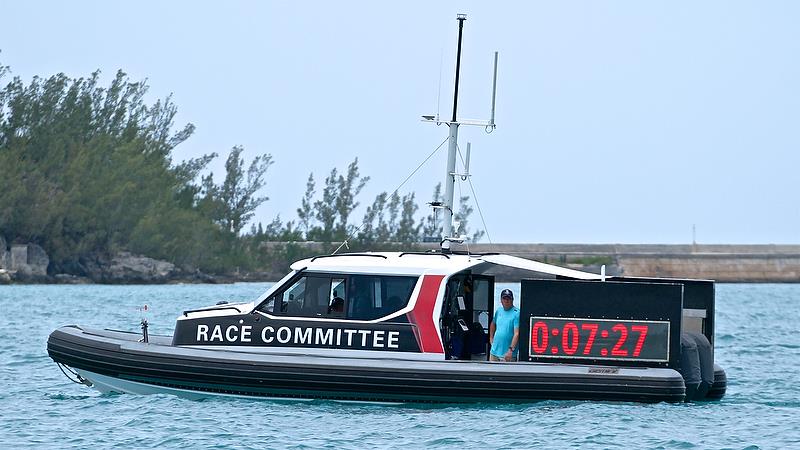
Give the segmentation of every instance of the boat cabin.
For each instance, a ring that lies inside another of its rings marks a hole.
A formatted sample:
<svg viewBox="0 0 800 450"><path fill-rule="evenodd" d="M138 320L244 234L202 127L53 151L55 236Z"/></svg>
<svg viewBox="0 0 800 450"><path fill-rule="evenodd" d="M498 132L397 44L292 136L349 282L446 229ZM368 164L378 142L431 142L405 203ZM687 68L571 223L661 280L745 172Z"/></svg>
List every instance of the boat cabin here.
<svg viewBox="0 0 800 450"><path fill-rule="evenodd" d="M322 256L303 260L292 265L292 271L257 300L248 304L224 304L196 311L186 311L177 322L173 344L184 346L223 346L233 350L312 354L438 360L488 360L488 332L495 305L494 275L498 270L510 268L528 270L540 282L549 279L600 281L601 276L505 255L481 255L433 253L391 253L387 252ZM521 358L532 358L530 348L524 348L530 332L530 323L526 322L536 301L522 307L521 328L529 333L520 336ZM531 280L522 283L523 296L516 301L517 308L521 306ZM557 309L565 307L556 303L553 307ZM537 292L536 298L546 297Z"/></svg>
<svg viewBox="0 0 800 450"><path fill-rule="evenodd" d="M495 275L510 268L528 272L531 278L520 279L520 294L514 303L520 310L519 361L679 368L686 333L702 335L713 353L714 290L712 281L619 277L607 277L500 254L471 254L428 252L380 252L319 256L295 262L290 273L251 304L223 304L184 313L177 321L172 345L267 353L418 360L488 360L488 334L495 307Z"/></svg>
<svg viewBox="0 0 800 450"><path fill-rule="evenodd" d="M355 357L354 351L368 357L376 356L375 352L391 352L383 357L410 359L487 359L488 329L495 303L493 270L507 266L537 270L551 277L557 275L596 280L599 276L503 255L477 255L432 253L394 253L386 252L321 256L299 261L292 265L292 271L257 300L249 304L225 304L194 311L186 311L178 320L173 340L174 345L239 347L252 352L255 347L272 352L323 354L345 353Z"/></svg>

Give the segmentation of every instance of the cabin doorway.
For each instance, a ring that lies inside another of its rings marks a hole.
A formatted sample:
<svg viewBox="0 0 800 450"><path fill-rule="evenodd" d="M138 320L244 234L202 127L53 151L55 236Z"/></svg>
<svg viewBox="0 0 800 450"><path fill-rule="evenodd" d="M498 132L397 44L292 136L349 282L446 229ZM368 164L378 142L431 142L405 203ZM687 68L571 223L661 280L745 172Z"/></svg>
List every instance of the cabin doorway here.
<svg viewBox="0 0 800 450"><path fill-rule="evenodd" d="M451 277L448 281L440 321L446 359L451 360L488 360L488 333L493 304L494 278L489 276L475 275L468 273L460 273Z"/></svg>

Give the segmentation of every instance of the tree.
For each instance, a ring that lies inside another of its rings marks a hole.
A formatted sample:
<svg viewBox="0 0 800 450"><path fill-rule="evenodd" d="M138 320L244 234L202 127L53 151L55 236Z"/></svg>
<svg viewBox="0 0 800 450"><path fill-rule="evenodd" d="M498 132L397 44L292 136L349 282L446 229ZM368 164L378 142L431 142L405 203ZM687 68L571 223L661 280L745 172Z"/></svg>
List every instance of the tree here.
<svg viewBox="0 0 800 450"><path fill-rule="evenodd" d="M222 206L222 216L219 220L226 230L237 236L242 228L252 217L257 207L264 202L268 200L267 196L257 197L257 193L265 184L264 176L269 166L273 164L271 154L260 155L253 159L246 173L244 171L244 159L240 156L243 150L242 146L234 146L231 150L225 163L226 175L223 185L216 190Z"/></svg>
<svg viewBox="0 0 800 450"><path fill-rule="evenodd" d="M346 176L339 176L337 182L338 192L335 203L337 212L339 219L339 225L336 230L337 238L345 239L353 232L353 226L348 224L349 217L353 210L359 206L359 202L355 201L358 195L369 180L369 177L361 177L358 167L358 158L355 158L353 162L349 164Z"/></svg>
<svg viewBox="0 0 800 450"><path fill-rule="evenodd" d="M297 213L300 227L305 236L308 236L311 229L314 218L313 207L313 199L315 192L315 182L313 177L313 173L310 173L307 182L305 194L301 202L301 207L297 209Z"/></svg>
<svg viewBox="0 0 800 450"><path fill-rule="evenodd" d="M195 184L195 180L199 177L201 173L213 159L217 157L218 153L211 153L200 157L190 159L179 164L173 168L173 172L176 178L176 198L181 206L185 208L196 206L199 194L203 192L205 179L201 179L201 184Z"/></svg>
<svg viewBox="0 0 800 450"><path fill-rule="evenodd" d="M420 231L423 224L416 224L414 217L418 209L415 200L415 194L411 193L402 197L400 219L395 234L394 241L407 244L416 242L420 240Z"/></svg>
<svg viewBox="0 0 800 450"><path fill-rule="evenodd" d="M318 240L329 243L333 241L334 226L336 219L336 201L338 196L337 187L337 182L338 172L336 168L332 168L329 176L325 178L325 184L322 193L322 199L318 200L314 202L314 216L320 225L313 228L309 234L309 240Z"/></svg>
<svg viewBox="0 0 800 450"><path fill-rule="evenodd" d="M396 192L390 196L385 191L377 195L372 205L367 208L362 224L361 230L358 236L358 240L361 245L382 244L391 243L410 244L418 241L421 227L415 223L414 216L418 208L415 202L415 197L413 193L401 197Z"/></svg>
<svg viewBox="0 0 800 450"><path fill-rule="evenodd" d="M325 179L322 198L313 203L313 216L319 224L310 228L306 235L308 240L317 240L328 243L338 240L343 240L350 236L356 227L349 223L349 218L353 210L358 207L359 203L356 199L359 194L368 181L370 177L362 177L358 169L358 159L356 158L348 167L346 175L341 175L335 167ZM309 203L313 195L313 173L310 177L304 201ZM307 209L305 202L297 211L302 225Z"/></svg>
<svg viewBox="0 0 800 450"><path fill-rule="evenodd" d="M145 82L132 82L120 70L107 88L98 85L99 71L86 78L71 79L62 74L44 78L35 77L27 85L17 76L0 91L0 193L0 232L11 240L38 243L44 247L56 267L87 255L131 248L130 240L140 221L147 219L153 229L169 227L182 207L191 210L191 201L179 201L194 189L188 179L202 169L205 157L184 167L171 167L171 150L193 134L194 127L191 123L173 133L173 120L177 110L169 97L147 106L143 100L148 88ZM184 224L202 219L195 212L190 211ZM165 257L167 251L163 250L153 257Z"/></svg>

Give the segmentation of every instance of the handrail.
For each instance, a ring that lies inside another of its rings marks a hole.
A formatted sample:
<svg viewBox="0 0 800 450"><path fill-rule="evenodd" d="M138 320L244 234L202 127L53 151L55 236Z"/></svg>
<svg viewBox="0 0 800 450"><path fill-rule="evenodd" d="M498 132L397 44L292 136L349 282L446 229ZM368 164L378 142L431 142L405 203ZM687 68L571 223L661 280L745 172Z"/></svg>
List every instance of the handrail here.
<svg viewBox="0 0 800 450"><path fill-rule="evenodd" d="M457 251L455 250L450 252L452 254L470 256L479 257L486 256L499 255L503 253L495 252L475 252Z"/></svg>
<svg viewBox="0 0 800 450"><path fill-rule="evenodd" d="M226 307L216 308L206 308L191 310L187 310L183 311L183 315L188 317L188 314L191 313L209 311L216 311L228 309L232 309L238 311L236 312L242 313L242 311L238 308L234 306L224 306Z"/></svg>
<svg viewBox="0 0 800 450"><path fill-rule="evenodd" d="M449 255L443 253L435 252L403 252L397 257L401 257L405 255L427 255L438 256L442 256L448 259L450 259Z"/></svg>
<svg viewBox="0 0 800 450"><path fill-rule="evenodd" d="M378 257L385 259L388 259L388 257L384 255L379 254L361 253L343 253L345 254L340 254L322 255L313 257L309 262L313 262L318 259L325 258L337 257L354 256Z"/></svg>

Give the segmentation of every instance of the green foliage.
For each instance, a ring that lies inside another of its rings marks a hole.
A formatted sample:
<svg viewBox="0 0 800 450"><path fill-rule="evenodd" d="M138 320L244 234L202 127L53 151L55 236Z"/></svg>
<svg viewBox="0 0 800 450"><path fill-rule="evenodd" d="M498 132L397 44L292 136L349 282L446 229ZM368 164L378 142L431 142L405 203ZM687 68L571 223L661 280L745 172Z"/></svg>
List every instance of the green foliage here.
<svg viewBox="0 0 800 450"><path fill-rule="evenodd" d="M355 199L369 180L369 177L361 177L358 167L358 158L349 164L345 175L341 175L336 168L332 169L328 177L326 177L321 199L312 202L315 191L313 173L309 175L306 192L301 203L301 207L297 210L300 223L307 240L329 243L346 239L357 228L348 222L352 211L360 205Z"/></svg>
<svg viewBox="0 0 800 450"><path fill-rule="evenodd" d="M412 244L420 241L420 231L421 225L416 224L414 216L418 208L415 202L415 197L413 193L401 197L396 192L390 196L385 192L378 195L371 206L367 208L362 224L362 228L357 236L356 242L364 247L377 244Z"/></svg>
<svg viewBox="0 0 800 450"><path fill-rule="evenodd" d="M106 88L99 85L99 71L86 78L71 79L60 73L45 79L35 77L27 85L16 76L0 92L0 193L0 234L12 241L31 242L42 245L48 253L56 271L73 266L80 259L126 250L204 270L224 271L228 264L243 262L237 252L237 234L265 198L256 194L264 185L264 175L271 162L269 154L255 158L245 173L240 147L234 147L228 158L226 179L221 186L215 186L210 176L196 181L216 153L172 165L172 150L192 135L195 127L190 123L174 132L174 119L177 109L169 97L151 104L145 104L146 83L130 81L120 70ZM203 190L212 191L216 196L204 203ZM0 77L9 72L5 66L0 66Z"/></svg>
<svg viewBox="0 0 800 450"><path fill-rule="evenodd" d="M226 160L226 176L224 182L218 186L213 182L213 172L202 178L201 185L196 187L195 192L201 195L198 203L198 207L206 217L211 219L225 230L237 237L244 226L253 216L257 207L269 198L265 196L259 198L256 194L263 188L265 183L264 176L269 166L273 164L272 156L267 154L255 157L245 173L244 168L245 163L241 155L244 149L239 146L233 146ZM196 163L196 159L189 162Z"/></svg>
<svg viewBox="0 0 800 450"><path fill-rule="evenodd" d="M269 166L273 163L271 155L260 155L253 159L245 175L244 169L244 160L240 157L243 147L235 146L231 151L226 161L226 177L222 186L218 189L220 202L223 206L223 215L221 219L226 230L238 235L242 228L252 217L256 208L269 198L265 196L257 198L256 193L265 185L264 176Z"/></svg>
<svg viewBox="0 0 800 450"><path fill-rule="evenodd" d="M194 133L192 123L176 129L174 120L177 110L170 97L146 104L147 83L132 81L120 70L107 86L100 86L100 72L74 80L60 73L45 79L36 77L26 84L16 76L0 90L0 234L11 241L38 243L48 252L55 272L73 270L83 260L124 250L174 262L185 269L221 273L237 270L257 270L279 275L296 259L333 251L346 239L350 250L413 249L422 236L441 235L441 217L428 216L417 223L416 194L378 193L359 224L352 221L353 212L360 206L359 196L370 178L360 174L357 157L342 171L334 167L322 183L319 197L313 172L308 177L305 193L297 210L297 221L283 222L279 216L266 224L253 224L248 233L241 233L268 197L262 194L273 156L264 153L246 164L241 146L232 147L226 159L224 180L218 185L206 168L217 155L213 153L178 163L172 161L172 151ZM462 197L457 219L464 234L472 210L467 197ZM9 68L0 64L0 80L9 74ZM442 185L435 186L433 200L439 200ZM479 240L482 231L472 236Z"/></svg>
<svg viewBox="0 0 800 450"><path fill-rule="evenodd" d="M191 135L194 128L190 123L179 132L171 133L176 108L168 98L149 106L142 101L148 87L143 83L132 83L120 70L107 88L98 87L99 72L73 81L61 73L44 80L36 77L26 87L19 78L14 78L0 93L3 115L0 124L0 191L7 193L0 198L0 232L9 238L42 244L56 262L98 251L109 251L125 245L140 219L153 214L151 209L176 196L185 185L170 166L169 156L172 149Z"/></svg>
<svg viewBox="0 0 800 450"><path fill-rule="evenodd" d="M315 183L313 173L311 173L308 178L306 187L306 191L301 202L301 207L297 209L297 213L300 227L301 227L301 231L307 235L311 229L315 215L312 208L315 191Z"/></svg>

